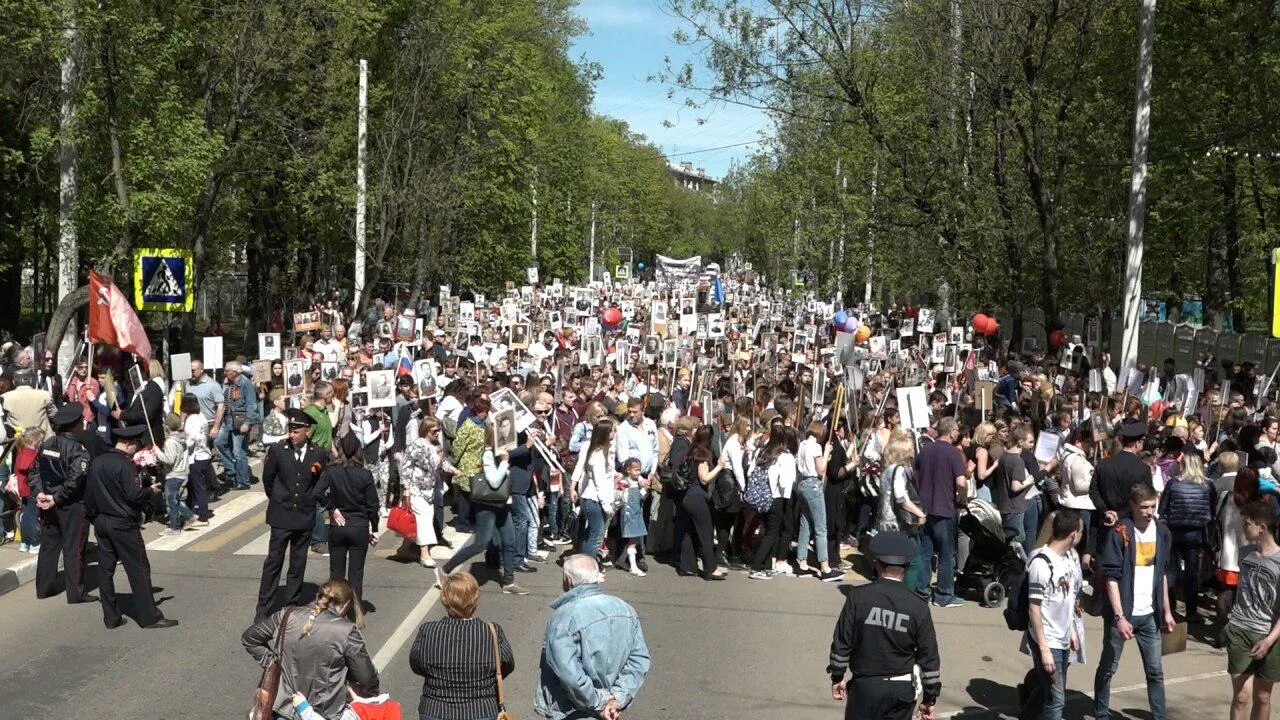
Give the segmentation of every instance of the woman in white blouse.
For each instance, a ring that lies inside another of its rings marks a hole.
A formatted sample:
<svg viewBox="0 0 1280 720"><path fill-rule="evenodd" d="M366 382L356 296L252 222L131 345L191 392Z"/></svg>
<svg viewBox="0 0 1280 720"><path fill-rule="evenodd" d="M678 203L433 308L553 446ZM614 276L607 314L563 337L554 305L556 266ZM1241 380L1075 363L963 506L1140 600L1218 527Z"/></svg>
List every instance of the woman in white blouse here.
<svg viewBox="0 0 1280 720"><path fill-rule="evenodd" d="M771 429L769 441L757 456L755 465L766 468L773 502L769 510L764 515L765 530L759 542L753 564L754 572L748 577L752 579L767 580L778 574L788 574L792 572L787 560L789 548L780 538L788 500L795 482L797 470L795 455L799 445L797 434L794 428L784 426Z"/></svg>
<svg viewBox="0 0 1280 720"><path fill-rule="evenodd" d="M1064 443L1058 453L1058 458L1060 462L1058 496L1057 500L1060 506L1079 511L1084 524L1079 547L1083 567L1088 567L1091 557L1088 551L1094 505L1090 495L1095 469L1090 459L1094 448L1091 425L1085 425L1077 429L1069 442Z"/></svg>
<svg viewBox="0 0 1280 720"><path fill-rule="evenodd" d="M751 435L751 420L742 415L729 427L729 434L720 453L728 471L717 478L712 493L712 517L716 535L717 550L723 556L718 559L722 564L735 569L743 569L740 552L745 520L746 459L754 450Z"/></svg>
<svg viewBox="0 0 1280 720"><path fill-rule="evenodd" d="M590 442L585 446L573 472L570 491L572 500L576 503L580 501L582 512L587 522L587 536L582 548L582 552L598 560L607 524L613 513L616 478L613 467L611 448L615 433L614 423L609 420L600 420L592 429Z"/></svg>

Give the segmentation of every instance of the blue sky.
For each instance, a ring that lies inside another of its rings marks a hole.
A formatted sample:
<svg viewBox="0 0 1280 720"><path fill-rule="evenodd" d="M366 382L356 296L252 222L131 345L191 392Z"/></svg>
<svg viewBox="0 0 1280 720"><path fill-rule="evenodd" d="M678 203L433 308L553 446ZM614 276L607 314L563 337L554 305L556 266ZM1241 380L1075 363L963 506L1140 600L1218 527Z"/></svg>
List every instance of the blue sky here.
<svg viewBox="0 0 1280 720"><path fill-rule="evenodd" d="M678 93L668 100L668 86L646 80L661 71L667 55L677 67L693 57L697 49L679 46L671 37L682 22L668 13L664 0L581 0L577 13L591 29L572 46L571 57L584 57L603 66L603 77L597 82L594 108L599 113L625 120L635 132L642 133L671 156L671 161L689 160L715 178L722 177L734 160L743 160L760 146L756 144L705 152L696 151L756 140L773 128L765 114L752 109L723 104L701 108L683 108L684 95Z"/></svg>

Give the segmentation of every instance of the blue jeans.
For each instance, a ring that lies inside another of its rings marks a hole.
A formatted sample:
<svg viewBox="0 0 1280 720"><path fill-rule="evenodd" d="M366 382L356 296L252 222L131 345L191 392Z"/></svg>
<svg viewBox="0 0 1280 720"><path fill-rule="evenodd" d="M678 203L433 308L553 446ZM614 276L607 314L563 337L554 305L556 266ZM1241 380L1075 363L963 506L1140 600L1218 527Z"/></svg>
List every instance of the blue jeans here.
<svg viewBox="0 0 1280 720"><path fill-rule="evenodd" d="M513 518L514 538L514 557L516 564L522 563L529 552L527 537L531 528L536 528L536 510L531 512L529 498L522 496L512 496L512 502L510 507ZM535 545L533 550L537 550Z"/></svg>
<svg viewBox="0 0 1280 720"><path fill-rule="evenodd" d="M1043 494L1028 500L1024 516L1024 538L1022 545L1025 553L1029 556L1035 545L1041 526L1041 516L1046 505L1041 504L1045 502Z"/></svg>
<svg viewBox="0 0 1280 720"><path fill-rule="evenodd" d="M936 604L943 605L950 603L955 596L956 518L952 517L943 517L929 514L920 537L920 567L917 579L916 593L922 597L927 598L931 597ZM936 591L931 591L930 587L932 560L935 552L938 556Z"/></svg>
<svg viewBox="0 0 1280 720"><path fill-rule="evenodd" d="M545 504L547 511L547 515L548 531L551 537L554 538L567 533L563 533L560 527L559 520L559 503L560 493L554 492L549 489L545 491Z"/></svg>
<svg viewBox="0 0 1280 720"><path fill-rule="evenodd" d="M810 534L814 535L818 563L828 563L827 523L825 499L823 489L823 479L816 477L803 477L797 485L797 489L804 501L801 511L798 536L797 559L799 563L806 563L808 557Z"/></svg>
<svg viewBox="0 0 1280 720"><path fill-rule="evenodd" d="M444 566L445 572L449 573L474 556L486 552L492 542L499 543L503 582L509 582L514 576L515 535L511 512L508 506L493 506L482 504L474 504L475 531L469 543L458 551Z"/></svg>
<svg viewBox="0 0 1280 720"><path fill-rule="evenodd" d="M1050 649L1055 667L1055 672L1051 675L1044 670L1039 649L1033 637L1028 637L1029 644L1038 683L1030 688L1026 703L1023 707L1019 716L1021 720L1061 720L1065 702L1065 690L1070 651L1063 649Z"/></svg>
<svg viewBox="0 0 1280 720"><path fill-rule="evenodd" d="M581 503L582 512L586 519L587 528L586 537L582 547L582 553L599 560L599 547L606 528L605 515L601 504L596 500L584 499Z"/></svg>
<svg viewBox="0 0 1280 720"><path fill-rule="evenodd" d="M20 521L20 532L22 542L33 547L38 547L41 542L39 523L39 510L36 504L36 494L33 490L23 503Z"/></svg>
<svg viewBox="0 0 1280 720"><path fill-rule="evenodd" d="M328 542L328 530L325 518L325 513L318 503L315 512L315 516L310 544L314 547Z"/></svg>
<svg viewBox="0 0 1280 720"><path fill-rule="evenodd" d="M184 522L192 517L193 513L181 499L182 487L188 479L183 477L167 477L165 481L165 497L168 509L168 524L171 529L179 529Z"/></svg>
<svg viewBox="0 0 1280 720"><path fill-rule="evenodd" d="M1161 660L1161 637L1155 613L1133 618L1131 622L1144 667L1150 710L1154 720L1166 720L1164 681ZM1111 680L1118 666L1125 642L1116 627L1115 619L1107 618L1104 625L1104 643L1094 681L1095 703L1094 714L1098 720L1109 719L1109 697Z"/></svg>
<svg viewBox="0 0 1280 720"><path fill-rule="evenodd" d="M1025 549L1026 538L1025 536L1024 513L1015 513L1011 512L1002 514L1002 526L1006 543L1022 545Z"/></svg>
<svg viewBox="0 0 1280 720"><path fill-rule="evenodd" d="M238 427L232 428L233 419L225 418L223 424L215 441L215 446L218 452L228 479L235 487L248 488L251 484L251 476L248 463L247 447L248 437L240 432Z"/></svg>

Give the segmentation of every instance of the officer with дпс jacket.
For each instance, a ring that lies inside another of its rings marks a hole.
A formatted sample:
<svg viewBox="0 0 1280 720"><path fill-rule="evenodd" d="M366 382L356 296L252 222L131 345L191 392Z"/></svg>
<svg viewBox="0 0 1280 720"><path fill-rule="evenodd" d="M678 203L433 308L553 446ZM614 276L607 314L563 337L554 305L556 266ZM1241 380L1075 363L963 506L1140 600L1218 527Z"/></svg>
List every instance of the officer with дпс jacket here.
<svg viewBox="0 0 1280 720"><path fill-rule="evenodd" d="M269 549L263 565L255 622L259 622L270 614L287 548L289 555L289 568L286 583L284 605L299 605L311 533L315 525L317 504L315 487L328 460L328 451L310 442L309 435L316 421L301 410L292 408L286 411L288 438L272 445L267 450L262 473L262 486L268 497L266 520L270 528Z"/></svg>
<svg viewBox="0 0 1280 720"><path fill-rule="evenodd" d="M836 701L847 700L845 716L847 720L908 720L916 697L912 667L920 665L924 695L916 717L931 720L941 687L940 660L934 628L927 603L903 584L906 567L918 551L915 542L901 532L878 534L870 544L879 580L849 590L835 629L828 668L832 682L832 696ZM852 675L846 686L846 670Z"/></svg>
<svg viewBox="0 0 1280 720"><path fill-rule="evenodd" d="M64 405L53 415L51 422L57 434L45 439L40 446L37 461L28 479L39 509L40 533L41 540L36 570L36 597L42 599L58 595L58 559L62 558L65 568L65 587L67 602L72 604L95 601L98 597L87 594L84 584L85 555L89 525L83 500L90 455L77 436L83 425L82 406L76 402Z"/></svg>

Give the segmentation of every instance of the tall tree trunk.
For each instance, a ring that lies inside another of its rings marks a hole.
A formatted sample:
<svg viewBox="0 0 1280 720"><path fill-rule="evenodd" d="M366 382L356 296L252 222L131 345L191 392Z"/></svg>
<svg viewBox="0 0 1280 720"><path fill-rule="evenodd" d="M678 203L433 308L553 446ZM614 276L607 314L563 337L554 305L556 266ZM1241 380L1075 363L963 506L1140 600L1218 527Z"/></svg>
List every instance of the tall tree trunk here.
<svg viewBox="0 0 1280 720"><path fill-rule="evenodd" d="M1222 167L1217 179L1218 190L1222 203L1221 227L1214 241L1207 244L1204 301L1205 311L1217 319L1215 325L1233 309L1232 279L1233 257L1238 256L1239 231L1238 222L1238 202L1236 193L1237 173L1237 160L1229 150L1222 156Z"/></svg>
<svg viewBox="0 0 1280 720"><path fill-rule="evenodd" d="M132 226L131 207L128 189L124 173L124 160L118 129L118 106L113 65L110 52L111 34L109 24L104 30L100 45L100 59L102 72L105 82L105 91L111 158L112 175L116 194L123 218L120 236L113 251L101 265L107 273L113 273L118 266L129 257L132 247Z"/></svg>

